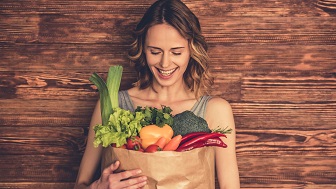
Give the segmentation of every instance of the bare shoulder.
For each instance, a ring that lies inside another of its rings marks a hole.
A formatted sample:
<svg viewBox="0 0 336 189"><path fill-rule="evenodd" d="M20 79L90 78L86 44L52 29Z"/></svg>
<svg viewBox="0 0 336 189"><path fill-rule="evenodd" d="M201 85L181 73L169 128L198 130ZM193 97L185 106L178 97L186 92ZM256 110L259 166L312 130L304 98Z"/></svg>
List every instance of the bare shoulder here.
<svg viewBox="0 0 336 189"><path fill-rule="evenodd" d="M231 111L231 107L230 103L226 100L222 98L218 97L214 97L210 99L207 106L207 111L212 112L216 112Z"/></svg>
<svg viewBox="0 0 336 189"><path fill-rule="evenodd" d="M226 100L222 98L218 97L214 97L209 100L209 101L207 105L205 117L209 125L210 129L213 129L219 127L225 128L225 127L229 126L232 128L234 127L234 123L233 116L232 108L229 102Z"/></svg>

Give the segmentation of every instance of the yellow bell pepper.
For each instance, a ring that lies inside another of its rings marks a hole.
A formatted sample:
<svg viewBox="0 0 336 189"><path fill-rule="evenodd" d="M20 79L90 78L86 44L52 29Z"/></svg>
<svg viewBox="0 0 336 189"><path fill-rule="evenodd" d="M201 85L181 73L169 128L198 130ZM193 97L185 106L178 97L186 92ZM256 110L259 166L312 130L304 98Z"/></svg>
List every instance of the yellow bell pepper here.
<svg viewBox="0 0 336 189"><path fill-rule="evenodd" d="M160 137L164 137L167 139L166 142L167 143L170 141L173 136L173 129L168 125L166 124L162 127L160 127L156 125L148 125L142 128L140 131L139 135L141 139L141 144L143 149L146 149L149 145L154 144L157 142Z"/></svg>

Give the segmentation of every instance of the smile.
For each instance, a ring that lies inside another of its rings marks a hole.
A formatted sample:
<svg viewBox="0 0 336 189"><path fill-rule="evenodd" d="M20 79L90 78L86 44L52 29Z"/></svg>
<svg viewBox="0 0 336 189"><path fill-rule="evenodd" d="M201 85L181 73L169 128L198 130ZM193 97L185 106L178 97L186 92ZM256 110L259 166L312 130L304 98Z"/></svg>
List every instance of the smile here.
<svg viewBox="0 0 336 189"><path fill-rule="evenodd" d="M161 74L164 76L168 76L172 74L177 68L173 68L175 69L168 70L164 70L158 69L158 70L160 73Z"/></svg>

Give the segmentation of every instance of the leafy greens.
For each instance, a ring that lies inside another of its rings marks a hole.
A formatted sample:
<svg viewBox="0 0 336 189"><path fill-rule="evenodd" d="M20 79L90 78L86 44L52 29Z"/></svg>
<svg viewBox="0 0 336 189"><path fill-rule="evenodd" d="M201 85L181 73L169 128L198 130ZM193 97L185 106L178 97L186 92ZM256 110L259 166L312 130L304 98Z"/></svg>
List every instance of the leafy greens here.
<svg viewBox="0 0 336 189"><path fill-rule="evenodd" d="M120 147L126 143L127 138L138 135L142 127L140 122L143 120L144 116L141 112L136 112L134 113L128 110L122 109L119 107L118 98L118 94L121 81L122 72L123 68L119 65L111 66L108 73L107 82L105 83L103 79L96 73L93 73L89 80L96 85L99 91L100 95L101 112L102 120L102 124L97 124L94 128L95 133L94 146L97 147L101 144L104 148L114 143L116 144L116 147Z"/></svg>

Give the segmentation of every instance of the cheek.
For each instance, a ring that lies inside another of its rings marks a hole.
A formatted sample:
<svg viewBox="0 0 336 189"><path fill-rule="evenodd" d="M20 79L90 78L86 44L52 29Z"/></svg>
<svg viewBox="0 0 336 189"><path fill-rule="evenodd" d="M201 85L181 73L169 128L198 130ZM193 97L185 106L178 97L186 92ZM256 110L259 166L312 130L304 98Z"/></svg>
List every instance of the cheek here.
<svg viewBox="0 0 336 189"><path fill-rule="evenodd" d="M190 58L190 56L186 56L182 57L180 61L182 65L183 64L185 66L187 66L189 62Z"/></svg>
<svg viewBox="0 0 336 189"><path fill-rule="evenodd" d="M187 65L188 64L191 57L190 51L187 51L183 56L184 61Z"/></svg>
<svg viewBox="0 0 336 189"><path fill-rule="evenodd" d="M157 63L158 61L158 56L154 56L150 54L146 53L145 56L146 54L146 61L148 65L153 65Z"/></svg>

